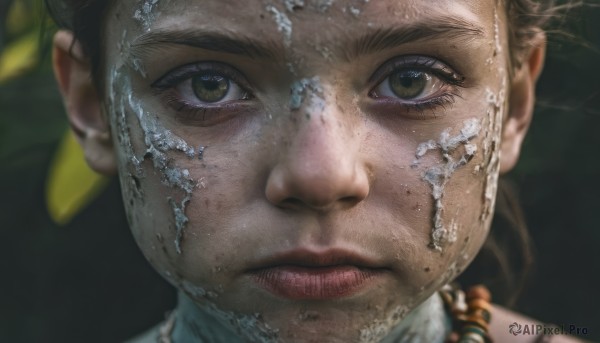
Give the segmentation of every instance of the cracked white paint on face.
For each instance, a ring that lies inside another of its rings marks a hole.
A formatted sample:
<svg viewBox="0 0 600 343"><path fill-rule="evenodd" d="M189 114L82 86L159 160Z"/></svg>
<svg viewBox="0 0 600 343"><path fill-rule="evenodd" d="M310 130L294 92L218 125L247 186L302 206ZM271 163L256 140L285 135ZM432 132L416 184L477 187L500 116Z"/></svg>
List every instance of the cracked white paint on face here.
<svg viewBox="0 0 600 343"><path fill-rule="evenodd" d="M216 262L211 258L215 257L217 249L203 254L199 253L192 255L191 250L200 250L211 245L220 245L222 244L212 244L220 239L223 243L228 238L232 238L231 241L235 241L233 234L252 232L255 227L250 223L247 230L231 230L231 228L242 227L241 222L233 222L231 223L223 221L215 220L216 225L197 218L210 218L231 215L231 212L221 211L224 213L216 213L214 209L217 202L216 200L225 200L224 202L228 204L227 200L235 199L235 197L230 197L224 196L218 197L212 196L220 192L225 193L229 190L225 187L219 185L219 180L223 184L230 180L227 173L222 173L223 166L230 166L219 162L223 161L228 162L228 158L217 159L213 160L213 157L220 155L226 155L219 153L226 150L219 150L223 148L219 143L218 139L205 138L197 139L203 131L203 129L193 128L185 128L180 132L178 128L172 131L168 130L170 122L164 121L162 116L157 116L153 111L152 105L144 102L142 107L140 103L135 101L127 95L131 93L131 89L126 89L121 82L125 76L116 74L120 73L118 68L114 71L115 75L111 84L116 90L111 92L111 96L115 97L112 102L118 106L122 107L121 115L123 113L122 123L117 131L125 137L122 141L126 141L130 143L123 145L126 148L121 151L129 149L127 165L135 167L136 171L131 172L130 184L129 188L134 192L138 192L138 197L144 197L144 195L140 190L146 191L146 197L150 198L151 193L160 201L166 201L161 211L157 211L156 218L162 214L161 217L167 219L162 222L149 220L144 221L150 227L155 224L156 230L164 233L175 228L176 232L174 232L176 252L181 253L181 243L183 238L188 239L184 241L186 255L178 256L171 252L170 256L160 256L160 249L153 249L159 251L154 255L150 255L155 253L150 251L148 257L155 266L159 266L162 271L167 264L171 268L172 274L177 275L179 282L174 282L175 286L180 288L187 296L192 301L202 310L211 313L208 317L215 318L219 320L220 325L230 325L231 330L242 333L238 336L252 337L251 341L277 341L277 330L273 330L266 325L264 321L261 324L260 316L252 313L259 306L254 299L248 299L248 301L255 301L254 303L250 303L251 306L257 305L250 310L244 309L238 305L231 305L230 299L236 299L239 294L235 293L237 290L232 291L227 282L226 278L228 275L227 271L224 272L219 269L211 274L206 273L202 268L214 268L215 263L231 267L232 264L228 265L220 260ZM416 157L415 162L416 166L423 165L422 169L414 173L409 170L404 170L404 174L397 174L403 176L410 175L409 181L419 186L419 193L415 192L412 186L405 186L413 192L412 199L415 201L430 203L432 196L436 204L435 213L433 220L433 229L431 229L431 245L440 249L446 243L451 243L457 240L457 235L460 243L451 245L444 249L444 256L448 256L449 260L445 263L449 266L443 269L427 262L426 264L421 260L414 260L408 259L402 253L398 253L397 258L399 264L415 266L415 270L419 268L425 269L429 274L422 274L427 275L419 279L420 276L413 278L417 280L426 280L427 282L418 283L416 282L408 288L404 289L390 289L390 291L385 293L382 292L383 296L377 298L373 297L368 299L369 309L354 307L364 311L367 317L361 317L363 321L349 323L347 333L351 329L352 338L345 341L356 341L359 336L362 342L379 342L380 340L397 341L390 337L403 334L399 331L405 324L410 326L410 323L415 323L415 319L410 318L430 318L428 311L420 312L411 309L420 307L416 306L424 300L429 303L426 299L433 292L445 281L449 279L453 279L466 263L469 258L469 254L460 255L459 262L452 262L451 258L455 255L459 249L459 244L462 244L462 239L469 230L475 234L481 230L481 225L473 225L473 227L467 227L466 223L478 223L480 212L476 211L469 212L470 208L464 206L450 209L450 197L456 189L454 181L458 182L459 177L462 181L467 178L462 177L471 172L472 166L468 166L469 171L464 173L460 171L456 174L452 174L468 162L471 158L477 154L476 158L471 164L478 162L481 172L488 171L489 164L480 163L481 160L480 155L484 149L483 144L487 144L486 152L483 156L487 156L489 151L493 150L491 144L492 140L477 139L474 145L474 137L481 137L488 126L487 118L482 118L486 107L481 101L483 99L480 95L484 88L473 87L473 95L477 90L479 98L472 98L465 96L466 99L472 101L473 103L477 102L477 113L470 114L466 117L461 115L458 120L456 117L447 121L441 120L433 122L433 125L437 125L433 135L425 135L420 132L417 126L407 128L404 132L407 133L412 131L413 135L407 137L409 138L402 137L405 141L413 142L413 138L419 141L434 138L434 140L427 141L418 146L416 153L413 149L416 145L404 145L409 147L409 151L403 150L396 156L402 157L403 166L399 167L401 170L409 166L412 156L414 152ZM287 99L287 88L277 94L285 93L276 100L280 101L276 105L280 108L282 100L284 108L287 104L290 110L295 111L302 111L302 118L305 112L308 115L321 112L323 107L328 104L325 100L330 101L335 98L335 82L344 83L336 78L334 84L330 83L330 75L322 74L320 69L310 69L313 61L297 53L310 50L311 55L316 57L315 61L321 63L326 62L331 54L327 47L333 48L338 46L329 43L325 33L322 38L319 33L315 34L316 38L315 41L324 42L323 44L328 44L321 48L316 44L308 44L300 45L300 41L304 34L302 23L300 19L308 13L308 8L303 12L297 10L302 6L310 6L312 10L319 1L297 0L283 0L279 1L271 0L272 6L268 6L265 12L265 6L270 2L261 3L254 13L258 14L254 20L257 20L259 14L266 18L262 22L267 29L271 31L268 37L271 41L281 42L283 40L288 45L292 45L292 25L293 27L294 39L299 39L293 41L293 49L287 49L285 52L293 51L284 60L295 80L290 89L290 97ZM378 18L372 16L369 7L362 8L358 1L353 2L354 6L349 6L350 2L346 3L336 2L338 6L329 8L334 1L320 1L326 5L322 10L329 11L322 16L327 17L331 16L334 20L336 15L343 11L346 22L354 23L351 25L356 25L361 22L354 19L356 18L366 21L373 20L373 23L379 23ZM469 203L475 204L479 199L478 197L482 195L492 203L488 207L493 208L493 194L495 194L495 183L497 179L490 178L489 175L480 174L476 181L479 188L471 188L472 192L469 198L475 200ZM131 77L132 83L135 79L135 87L141 86L140 77L135 72L145 77L146 71L143 64L135 61L123 59L127 63L127 75ZM272 309L267 306L258 310L266 317L268 323L275 327L281 328L281 335L285 337L291 337L289 332L293 330L281 321L278 322L279 317L275 318L272 314ZM210 169L207 168L203 175L210 181L211 187L204 192L195 188L203 187L204 178L201 177L199 169L192 166L193 163L198 163L198 160L203 160L205 145L210 146L206 163ZM427 230L431 228L430 223L432 219L427 213L416 213L415 219L419 220L419 224L426 224L418 226ZM158 12L151 12L158 8L163 11L163 15L167 15L167 11L165 7L159 7L159 1L143 1L150 6L145 8L149 9L148 13L158 13ZM415 250L426 253L436 258L441 255L424 247L426 243L419 240ZM237 251L238 246L244 246L245 242L252 241L247 239L238 239L242 244L234 247L234 244L222 245L220 249L229 253L229 251ZM142 184L147 187L136 188L134 178L138 176L152 178L152 183L142 180ZM149 251L146 247L151 246L145 241L144 233L138 234L142 230L134 229L135 233L139 235L135 238ZM146 63L147 70L151 75L160 73L153 69L154 65L152 61L156 59L149 59ZM245 249L240 247L239 251L243 251L247 254L238 253L235 255L230 255L240 260L252 255ZM270 148L267 143L279 148L280 140L274 139L259 147L266 149ZM491 95L487 98L492 99L492 96L498 96L496 85L499 80L495 80L490 88L494 91L488 91ZM386 294L394 294L388 299L395 298L387 303L384 312L380 308L383 306L379 299L386 299ZM357 103L362 99L362 92L361 95L354 94L352 99L356 104L355 108L360 109L362 104ZM458 111L463 109L461 100L457 100L457 105L454 110L451 114L469 113ZM212 209L207 204L205 209L202 202L205 198L211 200ZM433 309L431 314L441 313L438 306L425 307ZM162 18L158 18L153 14L151 20L158 19L153 25L162 24ZM489 39L484 43L487 48L493 46L493 39ZM472 118L471 121L461 122L470 116L478 116L480 122ZM394 177L396 175L391 175L389 179L396 183L391 183L388 185L396 185L398 178ZM291 246L293 242L281 239L276 242L285 242L281 244ZM220 292L215 284L223 282L225 291L224 292L222 287ZM391 222L388 226L397 229L398 221ZM489 15L486 22L490 24L489 27L492 28L491 14L488 10ZM143 27L138 24L142 22L142 20L131 25L135 29ZM399 241L403 239L401 230L394 231L394 233L400 236ZM429 325L417 325L420 327L436 327L430 326L442 321L438 321ZM488 79L483 79L481 85L491 84ZM282 83L283 87L290 87L289 79L286 79L286 84ZM188 141L194 143L194 147L190 146L182 137L188 139ZM435 332L440 333L444 330L430 329L431 333ZM192 222L188 224L188 216L186 216L186 208ZM144 14L144 7L140 7L139 15ZM129 133L130 127L131 129L131 139L134 139L132 148ZM161 186L158 181L159 178L168 188ZM143 101L150 98L150 96L137 98ZM145 209L157 208L157 204L153 204L154 207L146 206ZM195 259L195 263L188 263L193 255ZM259 335L251 336L262 331L266 336ZM279 122L271 122L269 127L278 127L273 124ZM432 341L435 339L423 338L422 341ZM340 97L340 102L344 99L350 99L350 97ZM241 172L252 173L247 170L241 168ZM123 51L128 50L127 45L123 45ZM135 114L135 119L132 115L125 116L125 113ZM193 200L191 196L192 191L196 193ZM244 220L242 228L246 229L246 223ZM144 85L150 84L149 80L145 80ZM403 333L410 335L414 333L407 331ZM319 78L314 75L321 75L322 84ZM445 127L451 127L445 131L441 132ZM170 237L172 231L164 235ZM463 218L470 216L468 222ZM123 32L123 37L127 36L127 32ZM315 54L315 48L321 55ZM469 95L471 90L463 92ZM495 108L497 105L490 105L490 108ZM220 231L225 231L226 234L221 235ZM126 18L131 21L131 14ZM257 242L252 244L246 244L253 247ZM121 35L121 31L117 31L118 35L117 37ZM487 30L486 33L491 33L493 30ZM249 161L255 161L255 159L248 158ZM385 178L379 177L378 182ZM156 191L164 192L157 195ZM344 112L344 118L349 118ZM266 137L277 137L274 135L272 136L266 135ZM379 137L369 137L376 140ZM239 140L248 146L247 142ZM382 241L389 237L387 234ZM482 206L478 202L475 206ZM421 207L414 211L421 211ZM260 163L264 163L264 160L259 160ZM298 114L301 112L296 112L291 115ZM389 163L390 158L384 162ZM166 191L168 196L162 194ZM160 228L155 223L160 223ZM396 250L390 249L395 254ZM283 124L280 128L286 128ZM244 162L243 157L239 161ZM374 191L372 195L378 195ZM207 325L203 321L201 325ZM408 337L405 341L411 341ZM489 133L485 132L486 138ZM255 144L255 142L251 142L250 145ZM234 172L230 175L236 176ZM240 303L247 301L243 299ZM147 95L144 92L140 95ZM490 103L497 103L490 100ZM321 127L318 124L314 127ZM180 137L174 134L179 133ZM446 188L443 187L449 182ZM185 275L185 276L178 275L178 273ZM489 127L494 126L489 123ZM481 192L485 187L485 192ZM445 193L447 198L443 198ZM236 208L241 208L241 206L236 206ZM186 230L186 225L190 225ZM173 244L169 242L169 247ZM473 253L470 249L468 253ZM284 69L283 74L287 73ZM475 245L470 244L471 248ZM335 125L329 125L331 128ZM495 161L493 158L489 161ZM428 182L424 184L423 180ZM239 312L230 312L239 310ZM268 113L270 118L271 112ZM147 215L151 216L152 212ZM274 307L278 306L273 303ZM153 104L157 104L156 100ZM296 128L292 125L288 126ZM442 206L442 202L446 207ZM247 235L245 238L251 237ZM169 241L173 239L169 237ZM399 243L396 247L403 243ZM211 250L207 248L205 251ZM288 310L287 306L284 310ZM368 0L363 1L368 3ZM161 0L160 4L164 3ZM148 27L152 26L149 23ZM351 35L354 36L354 31ZM495 116L498 113L494 112ZM399 161L395 158L394 161ZM144 175L144 170L147 175ZM484 181L487 184L483 185ZM145 215L145 212L140 215ZM335 317L336 321L339 318ZM292 334L297 334L293 331ZM243 152L245 150L239 149ZM430 233L428 231L424 234ZM431 215L433 215L433 209ZM380 147L380 145L375 146Z"/></svg>
<svg viewBox="0 0 600 343"><path fill-rule="evenodd" d="M277 30L282 33L283 37L284 44L287 48L291 45L292 29L292 23L288 16L283 12L279 11L275 6L271 5L267 5L266 9L272 16L277 26Z"/></svg>
<svg viewBox="0 0 600 343"><path fill-rule="evenodd" d="M497 11L495 9L494 14L494 45L495 43L494 50L494 56L502 53L502 46L500 38L499 19Z"/></svg>
<svg viewBox="0 0 600 343"><path fill-rule="evenodd" d="M505 111L506 93L506 87L507 79L505 74L502 79L502 84L500 89L496 94L488 88L486 90L486 100L490 106L487 115L487 123L488 127L483 143L484 156L487 157L478 168L478 170L484 170L486 174L485 184L483 197L484 201L484 205L481 217L481 222L487 222L493 215L496 197L500 166L500 157L501 153L500 149L502 130L503 116ZM504 74L504 70L500 70L500 74Z"/></svg>
<svg viewBox="0 0 600 343"><path fill-rule="evenodd" d="M302 9L305 5L305 1L303 0L282 0L284 4L284 5L289 12L293 12L296 10Z"/></svg>
<svg viewBox="0 0 600 343"><path fill-rule="evenodd" d="M454 172L459 168L467 164L473 157L477 150L477 146L469 141L478 136L481 129L480 119L472 118L464 122L463 127L458 134L451 136L451 129L449 128L443 131L437 141L431 140L425 142L418 145L412 167L418 168L421 158L425 156L429 151L434 151L438 150L442 153L443 161L425 170L422 175L423 180L427 181L432 186L432 196L434 200L435 211L433 219L433 228L431 232L431 238L430 247L440 251L445 244L451 240L449 228L444 225L443 218L444 207L442 202L443 198L445 185ZM464 151L458 159L453 154L460 146L464 146Z"/></svg>
<svg viewBox="0 0 600 343"><path fill-rule="evenodd" d="M325 105L322 97L323 93L323 88L321 85L319 76L311 78L304 78L293 83L290 90L291 98L290 96L289 106L290 110L294 111L300 109L307 95L310 97L309 102L310 106L318 106L317 110L322 110Z"/></svg>
<svg viewBox="0 0 600 343"><path fill-rule="evenodd" d="M156 18L156 14L155 12L158 5L159 0L143 0L138 8L134 13L133 17L140 23L145 31L149 31L153 23Z"/></svg>
<svg viewBox="0 0 600 343"><path fill-rule="evenodd" d="M122 68L113 70L109 84L109 98L113 108L113 112L116 117L118 143L122 146L128 162L135 170L135 177L140 178L146 177L141 164L146 160L151 160L154 170L159 173L163 184L173 189L182 191L186 194L180 202L168 196L167 200L172 209L176 233L174 242L177 253L181 254L181 244L184 229L188 221L185 210L197 185L196 181L191 177L189 171L174 165L172 158L168 156L168 151L178 151L183 153L191 160L195 155L195 149L189 145L182 139L163 127L157 116L146 112L141 103L133 95L130 79ZM141 129L146 149L141 155L136 154L132 145L127 117L129 113L134 114Z"/></svg>

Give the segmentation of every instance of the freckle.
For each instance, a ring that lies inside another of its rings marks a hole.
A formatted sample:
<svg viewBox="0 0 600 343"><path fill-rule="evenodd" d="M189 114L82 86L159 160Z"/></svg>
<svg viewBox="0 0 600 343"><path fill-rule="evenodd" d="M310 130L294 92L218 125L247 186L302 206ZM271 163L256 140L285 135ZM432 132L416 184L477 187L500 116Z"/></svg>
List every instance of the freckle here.
<svg viewBox="0 0 600 343"><path fill-rule="evenodd" d="M407 195L411 195L412 194L410 190L407 190L406 193Z"/></svg>
<svg viewBox="0 0 600 343"><path fill-rule="evenodd" d="M209 207L210 203L210 200L209 199L205 199L205 201L204 202L206 207Z"/></svg>
<svg viewBox="0 0 600 343"><path fill-rule="evenodd" d="M425 273L426 272L430 272L430 268L429 267L425 267L427 268L424 268Z"/></svg>
<svg viewBox="0 0 600 343"><path fill-rule="evenodd" d="M470 238L468 235L467 237L465 237L464 241L465 243L469 242Z"/></svg>

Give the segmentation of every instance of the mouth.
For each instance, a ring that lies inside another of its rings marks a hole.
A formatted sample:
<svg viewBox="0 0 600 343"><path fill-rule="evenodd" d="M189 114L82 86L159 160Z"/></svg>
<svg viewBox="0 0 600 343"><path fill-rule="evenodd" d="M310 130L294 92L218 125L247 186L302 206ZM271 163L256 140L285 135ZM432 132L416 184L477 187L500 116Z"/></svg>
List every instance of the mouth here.
<svg viewBox="0 0 600 343"><path fill-rule="evenodd" d="M354 253L342 250L329 250L322 252L316 252L304 249L299 249L274 255L257 263L255 267L250 269L248 273L253 281L260 287L276 296L292 300L325 300L349 297L376 285L390 270L372 260Z"/></svg>

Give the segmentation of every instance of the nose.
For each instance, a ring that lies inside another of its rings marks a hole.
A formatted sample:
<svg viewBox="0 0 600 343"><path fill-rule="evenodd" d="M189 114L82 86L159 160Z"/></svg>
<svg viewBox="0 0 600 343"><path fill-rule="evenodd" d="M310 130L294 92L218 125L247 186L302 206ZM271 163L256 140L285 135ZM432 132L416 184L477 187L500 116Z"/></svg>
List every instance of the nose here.
<svg viewBox="0 0 600 343"><path fill-rule="evenodd" d="M267 200L281 208L309 208L321 212L339 208L347 208L356 205L368 196L370 185L368 166L360 159L358 137L352 124L340 125L348 119L349 115L342 113L338 105L327 102L317 110L310 112L309 119L299 119L300 123L290 130L290 143L269 173L265 191ZM301 116L299 112L290 114Z"/></svg>

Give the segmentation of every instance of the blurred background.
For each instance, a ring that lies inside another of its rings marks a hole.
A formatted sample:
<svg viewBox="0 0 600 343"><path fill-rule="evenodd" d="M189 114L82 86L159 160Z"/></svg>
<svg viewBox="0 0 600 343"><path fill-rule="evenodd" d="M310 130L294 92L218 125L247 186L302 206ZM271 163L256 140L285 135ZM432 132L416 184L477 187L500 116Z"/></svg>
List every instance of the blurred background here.
<svg viewBox="0 0 600 343"><path fill-rule="evenodd" d="M128 230L117 180L95 176L73 157L79 153L68 135L64 110L50 69L49 42L53 28L44 15L41 0L0 0L0 342L120 342L159 322L175 302L175 293L145 261ZM538 90L539 104L519 165L506 179L517 189L536 252L534 269L530 271L523 292L512 308L542 321L588 328L586 339L600 342L600 98L600 2L592 1L590 6L571 11L560 32L551 32L548 57Z"/></svg>

